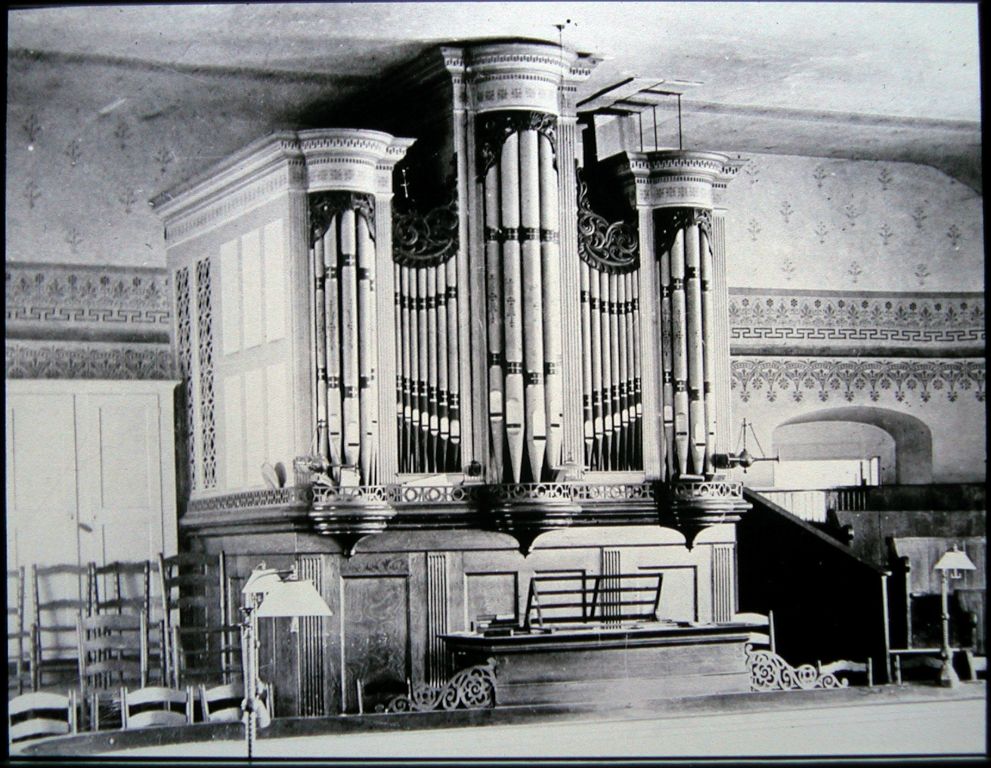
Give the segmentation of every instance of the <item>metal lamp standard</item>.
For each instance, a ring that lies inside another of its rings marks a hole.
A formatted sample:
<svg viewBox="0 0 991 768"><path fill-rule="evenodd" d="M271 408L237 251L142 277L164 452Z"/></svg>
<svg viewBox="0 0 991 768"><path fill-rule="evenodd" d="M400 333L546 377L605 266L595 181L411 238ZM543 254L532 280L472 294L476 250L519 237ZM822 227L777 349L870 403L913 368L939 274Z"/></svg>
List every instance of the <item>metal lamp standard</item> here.
<svg viewBox="0 0 991 768"><path fill-rule="evenodd" d="M953 667L952 649L950 645L948 593L950 579L956 580L962 577L962 572L976 570L976 566L955 544L952 549L944 553L934 566L933 570L939 572L941 576L941 608L942 638L940 684L945 687L956 687L960 681Z"/></svg>
<svg viewBox="0 0 991 768"><path fill-rule="evenodd" d="M258 726L265 727L270 719L270 714L260 697L258 667L258 619L288 617L293 619L293 632L297 629L299 616L333 616L332 612L310 581L296 579L295 569L284 571L268 568L263 563L252 571L242 590L245 600L245 606L242 610L242 659L244 671L244 698L242 705L247 753L247 757L251 759Z"/></svg>

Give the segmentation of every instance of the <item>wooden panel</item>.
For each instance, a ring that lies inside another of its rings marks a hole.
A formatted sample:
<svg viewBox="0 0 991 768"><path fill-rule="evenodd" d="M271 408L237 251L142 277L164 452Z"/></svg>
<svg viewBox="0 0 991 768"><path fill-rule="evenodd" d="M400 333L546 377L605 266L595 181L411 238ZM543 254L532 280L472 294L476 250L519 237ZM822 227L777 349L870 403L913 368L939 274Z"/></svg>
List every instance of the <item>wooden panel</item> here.
<svg viewBox="0 0 991 768"><path fill-rule="evenodd" d="M266 371L266 417L267 423L266 458L270 463L283 462L289 472L291 470L292 454L290 440L291 418L291 396L289 387L287 366L284 362L267 366Z"/></svg>
<svg viewBox="0 0 991 768"><path fill-rule="evenodd" d="M265 462L266 448L266 437L265 432L266 418L265 413L266 401L264 385L264 369L256 369L244 372L244 383L245 427L244 442L245 468L244 485L250 487L262 485L261 466Z"/></svg>
<svg viewBox="0 0 991 768"><path fill-rule="evenodd" d="M261 247L261 232L256 228L241 237L242 300L244 309L243 316L243 345L245 349L260 345L263 339L263 301Z"/></svg>
<svg viewBox="0 0 991 768"><path fill-rule="evenodd" d="M243 453L244 437L242 396L242 383L240 374L224 378L224 392L225 430L224 435L226 484L228 488L237 488L242 486L244 481L244 457Z"/></svg>
<svg viewBox="0 0 991 768"><path fill-rule="evenodd" d="M146 510L159 504L158 471L157 399L153 396L120 398L119 403L107 402L98 406L100 449L100 518L127 516L134 509Z"/></svg>
<svg viewBox="0 0 991 768"><path fill-rule="evenodd" d="M489 572L487 573L465 573L464 582L465 627L470 628L480 615L512 615L518 617L519 591L519 580L517 572Z"/></svg>
<svg viewBox="0 0 991 768"><path fill-rule="evenodd" d="M735 553L733 545L721 544L712 546L712 567L711 571L712 583L713 620L718 623L730 621L735 611Z"/></svg>
<svg viewBox="0 0 991 768"><path fill-rule="evenodd" d="M241 343L241 296L240 273L237 250L238 241L234 239L223 243L220 248L221 297L222 347L224 356L240 351Z"/></svg>
<svg viewBox="0 0 991 768"><path fill-rule="evenodd" d="M345 711L357 711L356 682L361 681L366 709L373 706L374 702L407 691L407 681L411 675L408 576L392 575L342 576L342 653L341 666L343 677Z"/></svg>
<svg viewBox="0 0 991 768"><path fill-rule="evenodd" d="M664 577L658 611L658 618L676 621L699 621L698 573L695 565L652 566L640 566L641 571L663 573Z"/></svg>
<svg viewBox="0 0 991 768"><path fill-rule="evenodd" d="M286 330L286 307L287 303L286 286L286 276L284 266L283 221L279 219L266 225L263 231L264 273L265 325L265 340L270 341L284 338Z"/></svg>
<svg viewBox="0 0 991 768"><path fill-rule="evenodd" d="M326 620L320 617L302 617L299 621L299 628L297 640L300 663L300 715L305 716L327 715L326 702L327 682L325 678L324 649L324 640L323 631ZM320 594L324 592L322 556L304 556L297 559L299 577L310 581Z"/></svg>
<svg viewBox="0 0 991 768"><path fill-rule="evenodd" d="M8 423L8 435L12 449L6 476L12 487L13 507L19 517L29 514L36 526L57 520L62 524L71 518L76 507L76 457L73 436L75 432L73 399L71 395L17 395L8 395L6 411Z"/></svg>

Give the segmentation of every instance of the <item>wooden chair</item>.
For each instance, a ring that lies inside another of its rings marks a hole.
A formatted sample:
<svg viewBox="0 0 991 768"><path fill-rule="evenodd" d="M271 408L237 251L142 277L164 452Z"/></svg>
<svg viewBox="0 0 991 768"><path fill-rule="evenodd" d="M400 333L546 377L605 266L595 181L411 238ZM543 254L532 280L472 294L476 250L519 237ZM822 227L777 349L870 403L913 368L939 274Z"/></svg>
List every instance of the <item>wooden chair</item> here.
<svg viewBox="0 0 991 768"><path fill-rule="evenodd" d="M122 728L125 730L161 726L179 726L193 723L193 697L190 688L176 689L159 686L149 686L132 691L125 687L120 689L120 695L122 718Z"/></svg>
<svg viewBox="0 0 991 768"><path fill-rule="evenodd" d="M75 691L71 690L66 694L51 692L31 692L17 696L8 702L8 741L12 752L27 742L46 737L77 733L77 701Z"/></svg>
<svg viewBox="0 0 991 768"><path fill-rule="evenodd" d="M145 616L148 630L147 644L148 648L149 678L153 677L162 684L167 681L167 642L163 620L156 621L152 619L151 562L146 560L132 562L116 561L99 566L95 563L89 563L89 599L92 613L103 615L107 614L140 613Z"/></svg>
<svg viewBox="0 0 991 768"><path fill-rule="evenodd" d="M204 722L240 722L242 717L242 702L245 694L242 683L230 683L211 687L200 685L199 690Z"/></svg>
<svg viewBox="0 0 991 768"><path fill-rule="evenodd" d="M239 627L229 619L231 611L226 590L227 582L224 554L181 553L170 557L159 556L159 578L167 644L168 679L175 688L191 683L228 682L240 674Z"/></svg>
<svg viewBox="0 0 991 768"><path fill-rule="evenodd" d="M15 569L7 569L7 625L8 647L8 691L15 691L18 695L24 693L25 684L30 676L30 644L31 632L27 624L25 614L25 568L22 566Z"/></svg>
<svg viewBox="0 0 991 768"><path fill-rule="evenodd" d="M147 625L143 613L133 614L106 614L80 618L77 626L78 648L79 690L87 706L90 730L98 730L105 719L115 720L122 703L114 696L124 685L135 684L145 688L148 677Z"/></svg>
<svg viewBox="0 0 991 768"><path fill-rule="evenodd" d="M31 667L32 687L35 691L48 684L48 678L53 677L57 683L65 683L74 677L77 647L73 636L76 630L78 618L89 615L91 607L88 598L88 567L69 564L46 566L32 565L33 622L31 629Z"/></svg>
<svg viewBox="0 0 991 768"><path fill-rule="evenodd" d="M773 618L773 611L769 611L767 615L751 612L735 613L731 621L757 625L758 629L750 632L748 642L755 648L766 648L772 652L776 653ZM765 627L767 631L759 631Z"/></svg>

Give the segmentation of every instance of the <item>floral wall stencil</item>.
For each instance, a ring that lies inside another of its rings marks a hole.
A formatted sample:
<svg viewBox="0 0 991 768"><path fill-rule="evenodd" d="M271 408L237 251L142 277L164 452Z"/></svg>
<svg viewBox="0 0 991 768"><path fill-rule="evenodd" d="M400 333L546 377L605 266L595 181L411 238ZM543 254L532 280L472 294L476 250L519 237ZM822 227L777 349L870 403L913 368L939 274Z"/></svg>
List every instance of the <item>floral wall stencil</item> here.
<svg viewBox="0 0 991 768"><path fill-rule="evenodd" d="M961 237L961 233L956 224L951 224L946 233L951 242L952 247L956 250L958 250Z"/></svg>
<svg viewBox="0 0 991 768"><path fill-rule="evenodd" d="M847 219L850 227L854 227L856 218L861 215L862 211L853 203L849 203L843 207L843 213Z"/></svg>
<svg viewBox="0 0 991 768"><path fill-rule="evenodd" d="M922 230L927 216L924 205L920 204L913 208L911 216L918 230Z"/></svg>
<svg viewBox="0 0 991 768"><path fill-rule="evenodd" d="M123 119L119 119L116 125L113 134L117 140L121 150L125 150L127 145L127 141L130 137L131 133L129 126Z"/></svg>
<svg viewBox="0 0 991 768"><path fill-rule="evenodd" d="M41 131L41 125L40 121L35 113L31 113L25 120L22 126L29 143L29 149L33 149L33 145L37 139Z"/></svg>
<svg viewBox="0 0 991 768"><path fill-rule="evenodd" d="M132 211L134 205L137 201L137 195L134 189L128 189L120 194L118 197L119 202L124 206L125 213L130 214Z"/></svg>
<svg viewBox="0 0 991 768"><path fill-rule="evenodd" d="M760 170L755 161L751 160L744 167L743 171L749 180L751 185L759 183L759 171Z"/></svg>
<svg viewBox="0 0 991 768"><path fill-rule="evenodd" d="M787 258L782 262L781 269L786 281L790 281L794 275L795 269L794 260Z"/></svg>
<svg viewBox="0 0 991 768"><path fill-rule="evenodd" d="M748 231L750 235L752 241L756 241L757 237L761 230L761 227L759 223L755 218L751 218L751 219L748 225Z"/></svg>
<svg viewBox="0 0 991 768"><path fill-rule="evenodd" d="M69 246L72 254L77 254L79 245L83 242L83 238L79 230L76 226L70 226L65 233L65 241Z"/></svg>
<svg viewBox="0 0 991 768"><path fill-rule="evenodd" d="M82 148L79 139L73 139L67 146L65 150L65 155L69 159L71 167L75 167L80 159L82 154Z"/></svg>
<svg viewBox="0 0 991 768"><path fill-rule="evenodd" d="M34 209L36 201L40 198L41 193L36 182L33 179L28 181L24 188L23 194L28 204L29 209Z"/></svg>
<svg viewBox="0 0 991 768"><path fill-rule="evenodd" d="M168 166L173 160L174 156L170 149L163 147L154 155L154 159L159 165L162 176L166 173Z"/></svg>
<svg viewBox="0 0 991 768"><path fill-rule="evenodd" d="M950 184L947 175L930 167L908 163L861 161L780 155L758 156L761 184L749 185L741 176L728 184L717 200L725 212L728 286L842 290L851 286L870 291L920 291L915 266L925 262L930 273L925 279L925 291L971 291L983 282L983 199L965 184ZM847 269L854 259L863 267L855 285ZM880 191L879 174L886 168L891 179L886 192ZM921 232L914 216L925 215ZM756 239L752 221L759 221L760 231ZM793 272L781 268L790 259Z"/></svg>
<svg viewBox="0 0 991 768"><path fill-rule="evenodd" d="M859 278L863 273L863 268L858 261L854 260L850 264L848 268L847 273L853 283L857 283Z"/></svg>
<svg viewBox="0 0 991 768"><path fill-rule="evenodd" d="M880 227L879 234L883 246L887 246L894 234L893 230L889 226L886 222Z"/></svg>
<svg viewBox="0 0 991 768"><path fill-rule="evenodd" d="M918 283L920 287L924 286L926 278L930 276L929 269L925 263L919 263L916 267L914 273L915 277L918 279Z"/></svg>
<svg viewBox="0 0 991 768"><path fill-rule="evenodd" d="M878 176L878 181L880 182L882 191L887 191L888 188L893 178L891 173L887 167L882 167Z"/></svg>
<svg viewBox="0 0 991 768"><path fill-rule="evenodd" d="M817 165L813 172L813 177L816 181L818 189L822 189L823 182L829 175L829 174L822 165Z"/></svg>

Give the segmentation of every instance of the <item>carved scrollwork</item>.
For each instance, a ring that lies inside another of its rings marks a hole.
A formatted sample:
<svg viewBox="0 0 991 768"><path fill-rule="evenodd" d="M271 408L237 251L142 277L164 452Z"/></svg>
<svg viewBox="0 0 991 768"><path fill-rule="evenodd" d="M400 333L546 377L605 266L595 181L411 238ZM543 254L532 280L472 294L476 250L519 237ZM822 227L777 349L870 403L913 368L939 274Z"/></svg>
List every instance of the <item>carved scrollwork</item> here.
<svg viewBox="0 0 991 768"><path fill-rule="evenodd" d="M457 253L459 245L459 222L457 192L454 192L448 203L437 207L424 214L414 209L404 213L394 208L393 217L393 257L395 262L404 266L417 267L437 266L446 262Z"/></svg>
<svg viewBox="0 0 991 768"><path fill-rule="evenodd" d="M636 222L618 221L612 223L592 210L589 198L588 184L583 180L580 168L577 175L578 185L578 251L581 258L590 266L600 271L619 274L635 270L639 267L639 234Z"/></svg>
<svg viewBox="0 0 991 768"><path fill-rule="evenodd" d="M846 680L841 681L832 673L821 674L813 665L805 664L796 668L791 666L783 658L769 650L756 649L748 644L746 648L747 659L751 674L751 689L758 692L782 690L798 690L839 688L848 685Z"/></svg>
<svg viewBox="0 0 991 768"><path fill-rule="evenodd" d="M345 210L353 210L359 215L364 217L368 225L371 237L375 239L375 206L373 196L369 194L339 191L326 191L313 194L309 196L311 235L311 246L321 237L325 234L333 218Z"/></svg>
<svg viewBox="0 0 991 768"><path fill-rule="evenodd" d="M514 133L525 130L535 130L546 137L550 142L555 159L554 164L556 169L556 130L557 118L553 115L541 112L508 110L503 112L487 113L480 116L477 124L478 146L478 176L482 180L490 167L496 163L499 158L501 149L507 138Z"/></svg>
<svg viewBox="0 0 991 768"><path fill-rule="evenodd" d="M704 208L684 207L663 209L657 211L656 242L656 251L659 255L670 249L678 232L690 225L698 225L701 230L705 232L711 243L712 235L712 215L710 210Z"/></svg>
<svg viewBox="0 0 991 768"><path fill-rule="evenodd" d="M477 665L461 670L442 686L420 685L413 689L411 695L396 696L385 705L385 712L399 712L487 708L495 706L495 670L492 661L484 665Z"/></svg>

